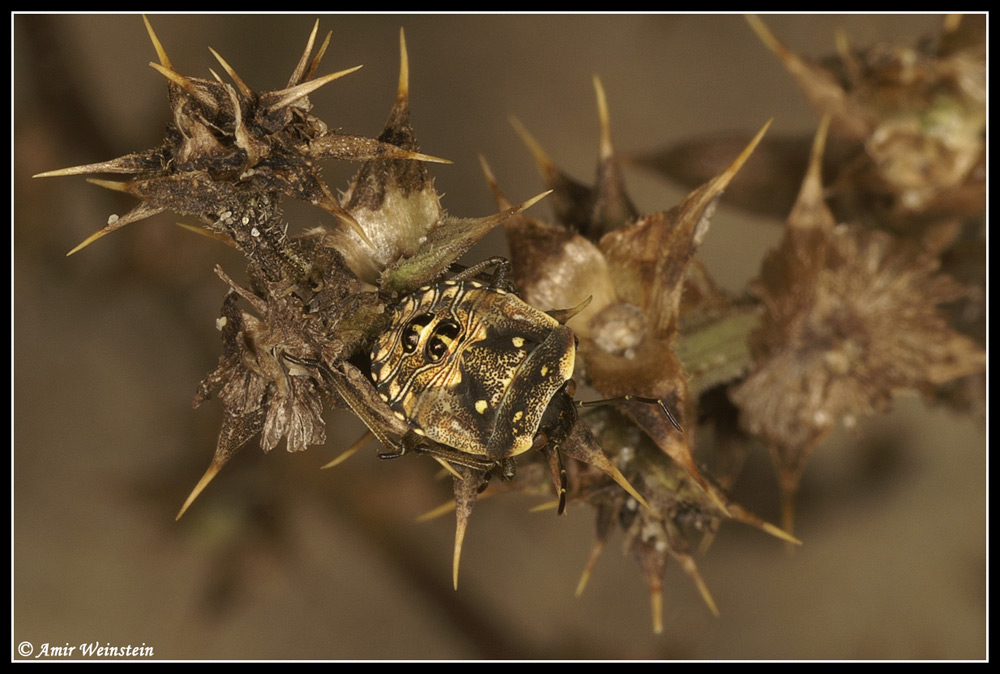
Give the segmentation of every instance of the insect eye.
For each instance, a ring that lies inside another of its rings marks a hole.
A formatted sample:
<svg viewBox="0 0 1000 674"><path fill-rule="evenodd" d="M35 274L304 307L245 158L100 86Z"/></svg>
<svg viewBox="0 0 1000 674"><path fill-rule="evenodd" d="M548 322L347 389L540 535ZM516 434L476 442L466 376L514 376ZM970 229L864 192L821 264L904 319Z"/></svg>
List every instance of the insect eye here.
<svg viewBox="0 0 1000 674"><path fill-rule="evenodd" d="M403 331L401 337L402 346L405 352L410 353L415 351L419 343L420 337L424 329L431 321L433 317L429 314L421 314L412 319L406 326Z"/></svg>
<svg viewBox="0 0 1000 674"><path fill-rule="evenodd" d="M458 323L452 320L443 320L434 329L427 343L426 350L427 358L431 361L438 361L447 353L451 345L459 335L461 329Z"/></svg>

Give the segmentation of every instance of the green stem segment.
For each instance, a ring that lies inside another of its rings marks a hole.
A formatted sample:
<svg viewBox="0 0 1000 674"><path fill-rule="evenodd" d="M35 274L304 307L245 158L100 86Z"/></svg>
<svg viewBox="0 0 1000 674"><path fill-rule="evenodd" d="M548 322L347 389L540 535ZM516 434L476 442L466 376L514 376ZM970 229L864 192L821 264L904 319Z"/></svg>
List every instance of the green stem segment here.
<svg viewBox="0 0 1000 674"><path fill-rule="evenodd" d="M760 325L760 315L756 307L750 305L736 308L722 316L703 323L693 330L682 331L677 343L676 350L690 379L689 383L691 392L696 396L719 384L739 378L749 370L753 361L749 343L750 335Z"/></svg>

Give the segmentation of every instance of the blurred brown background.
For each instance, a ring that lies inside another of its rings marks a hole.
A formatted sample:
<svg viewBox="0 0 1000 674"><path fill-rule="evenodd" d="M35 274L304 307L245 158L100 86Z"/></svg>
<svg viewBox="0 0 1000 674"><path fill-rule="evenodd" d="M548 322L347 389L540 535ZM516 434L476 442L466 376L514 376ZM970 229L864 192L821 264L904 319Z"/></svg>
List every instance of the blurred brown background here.
<svg viewBox="0 0 1000 674"><path fill-rule="evenodd" d="M449 481L437 481L435 463L416 457L381 463L372 446L332 471L317 470L360 434L361 425L345 413L328 415L328 444L301 454L262 454L252 442L233 460L178 524L173 516L209 462L222 412L215 402L190 410L195 385L216 363L221 345L213 324L226 289L211 270L216 262L238 277L243 263L230 250L177 228L168 214L127 228L66 259L65 252L135 201L74 178L31 180L40 171L102 160L159 144L166 119L164 80L146 64L156 58L139 16L13 16L13 106L13 658L18 643L150 645L158 658L945 658L978 659L986 656L986 438L981 424L905 397L891 414L838 434L813 457L802 486L797 533L806 544L790 557L778 541L747 527L727 523L699 566L722 613L713 618L680 568L667 569L663 635L651 633L647 592L637 571L613 538L581 599L572 595L592 542L592 513L572 508L564 518L526 512L535 502L518 496L480 501L466 539L458 593L451 589L452 516L417 524L414 518L451 497ZM590 181L596 160L597 128L592 76L599 73L607 92L617 149L643 150L725 131L752 133L773 116L772 133L812 133L817 122L790 79L738 16L321 16L321 33L334 32L321 72L366 66L312 96L316 115L350 133L377 135L395 95L400 26L409 44L413 121L424 151L456 162L431 168L447 209L459 216L484 215L495 208L475 157L482 152L511 199L525 199L543 189L530 157L507 121L516 115L564 169ZM282 88L299 56L315 16L151 16L151 20L177 70L208 77L213 46L255 89ZM882 40L910 42L938 28L940 16L768 16L775 34L802 53L831 54L837 27L860 45ZM741 289L780 234L779 223L726 208L724 198L702 252L726 288ZM763 449L751 457L733 496L759 514L776 521L779 500L769 461ZM628 173L629 188L644 212L671 208L686 191L643 173ZM288 205L292 229L326 222L320 210ZM329 164L329 184L343 187L355 166ZM498 235L470 254L473 260L503 248Z"/></svg>

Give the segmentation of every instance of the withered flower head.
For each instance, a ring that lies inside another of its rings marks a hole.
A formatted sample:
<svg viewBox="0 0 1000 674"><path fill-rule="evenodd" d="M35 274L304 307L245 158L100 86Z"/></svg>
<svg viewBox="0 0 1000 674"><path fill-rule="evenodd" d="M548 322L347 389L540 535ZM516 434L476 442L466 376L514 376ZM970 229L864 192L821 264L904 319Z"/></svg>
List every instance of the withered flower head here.
<svg viewBox="0 0 1000 674"><path fill-rule="evenodd" d="M580 498L597 509L596 537L577 588L577 595L582 593L597 561L616 525L624 532L623 548L626 554L634 558L650 592L653 629L658 633L662 630L662 597L664 572L669 559L673 559L690 577L709 610L718 617L719 612L708 588L697 567L694 556L708 549L722 521L729 519L749 525L792 544L800 544L796 538L726 498L718 487L709 482L709 493L679 464L654 445L648 435L614 411L602 409L587 416L602 447L616 456L638 483L650 504L650 508L639 508L619 490L611 489L591 471L581 476ZM718 501L719 497L725 499L724 508Z"/></svg>
<svg viewBox="0 0 1000 674"><path fill-rule="evenodd" d="M986 47L982 16L948 16L937 40L924 40L915 47L878 45L864 51L851 48L845 35L837 35L837 57L818 62L799 56L782 43L757 16L747 18L766 46L776 54L820 114L832 115L831 128L835 134L862 143L868 160L852 168L852 175L842 177L852 183L868 181L892 199L894 214L902 216L945 209L979 211L985 204L986 91Z"/></svg>
<svg viewBox="0 0 1000 674"><path fill-rule="evenodd" d="M962 297L964 288L938 271L939 261L913 244L887 233L837 223L824 202L820 170L826 127L825 120L817 135L811 167L787 225L783 243L764 260L761 275L751 288L764 305L764 320L750 342L757 361L753 372L731 392L745 428L768 444L780 474L785 497L786 529L791 523L791 501L807 457L838 421L851 422L857 417L886 409L896 392L906 389L930 391L933 387L985 368L985 354L973 341L953 331L939 306Z"/></svg>
<svg viewBox="0 0 1000 674"><path fill-rule="evenodd" d="M984 350L950 329L940 306L961 297L965 289L944 275L929 250L884 232L838 223L823 203L819 169L821 131L809 174L780 249L768 257L750 298L733 298L717 288L695 257L720 196L759 142L764 130L673 209L642 215L628 196L612 142L604 90L595 79L601 128L596 185L584 185L560 171L518 123L550 190L555 222L532 221L521 213L543 195L514 206L486 170L501 212L470 220L446 213L425 162L442 161L421 153L409 117L408 63L402 33L399 87L385 127L377 140L335 132L311 112L310 93L354 69L316 77L329 36L314 54L317 25L285 88L257 94L213 51L228 81L179 75L147 22L158 61L151 66L166 79L172 116L163 144L146 152L42 175L117 174L122 180L93 182L137 196L141 203L88 238L74 252L113 230L167 209L200 219L196 230L241 250L248 259L245 282L216 269L228 291L217 323L224 346L218 365L198 386L195 406L216 395L225 407L222 428L208 469L181 509L182 514L237 450L258 436L265 453L283 443L294 452L326 440L323 412L327 402L355 411L369 430L345 455L374 438L385 447L382 457L427 453L452 475L457 519L452 568L456 585L464 534L476 500L495 474L506 480L489 488L551 495L595 507L598 536L578 587L580 592L616 524L651 591L654 627L661 628L663 570L671 558L690 575L712 613L718 612L694 561L726 519L737 520L794 544L797 539L736 505L695 460L696 430L707 399L738 379L732 393L746 431L766 441L781 471L786 497L793 492L806 457L837 421L884 408L899 388L926 390L985 367ZM973 183L985 146L979 51L953 30L934 55L920 49L854 54L844 47L837 72L797 60L771 37L764 38L815 88L815 99L834 110L838 126L865 156L897 210L922 212L940 206L949 190ZM463 317L490 318L494 341L476 384L489 380L489 395L456 394L454 371L444 383L410 376L433 360L432 343L450 355L474 341L450 324L436 334L423 313L408 319L395 310L450 287L472 296L490 263L496 266L488 288L499 308L468 302ZM484 435L503 438L482 456L449 446L390 392L404 382L432 402L442 427L467 429L458 418L486 419ZM494 260L457 272L457 258L502 223L512 251L513 279ZM527 368L523 336L496 329L523 305L525 298L537 321L528 327L563 339ZM287 196L305 201L335 216L328 224L306 232L288 232L279 205ZM319 163L326 158L363 162L344 192L336 196L322 178ZM605 396L614 407L577 414L572 376ZM413 369L400 378L382 356L422 341ZM494 434L495 427L548 415L549 426L507 435ZM510 416L480 416L501 398L531 409L506 408ZM555 380L560 406L536 392ZM727 339L722 349L699 343L706 334ZM502 454L509 439L526 454ZM383 334L396 335L384 350L378 345Z"/></svg>
<svg viewBox="0 0 1000 674"><path fill-rule="evenodd" d="M725 172L693 192L674 210L637 217L623 187L617 160L610 143L609 119L601 85L596 81L602 129L601 154L596 187L586 188L559 172L522 128L552 192L558 224L542 223L518 215L505 224L518 286L531 304L544 307L584 306L570 323L580 340L579 352L586 381L607 397L630 395L662 400L676 408L682 426L692 416L687 393L687 379L675 350L685 290L699 270L693 256L706 233L718 197L763 135L763 130ZM679 434L659 410L630 406L629 412L663 449L698 481L702 480L688 444L694 433ZM501 204L507 203L490 177ZM618 213L618 220L610 220L606 213Z"/></svg>
<svg viewBox="0 0 1000 674"><path fill-rule="evenodd" d="M324 398L352 409L386 448L384 458L417 451L431 454L454 476L458 517L454 558L456 584L462 542L472 505L495 469L513 474L512 457L478 456L440 445L375 389L369 369L374 365L371 349L378 336L393 328L394 313L386 309L428 284L438 283L461 255L498 224L532 205L544 194L481 219L454 218L445 212L422 161L440 161L421 153L409 121L408 63L402 32L400 80L395 103L378 140L335 133L310 112L308 93L349 71L312 79L330 36L312 59L317 24L285 90L256 94L218 54L213 53L234 83L190 78L176 72L147 21L147 27L161 63L152 66L167 79L173 118L166 141L157 149L105 162L46 174L119 173L131 176L130 181L98 184L126 191L143 200L132 212L98 231L73 252L123 225L167 209L201 218L201 231L241 250L247 256L249 284L245 288L217 269L229 289L218 324L225 347L218 366L199 386L195 406L217 393L226 410L212 463L181 509L179 518L240 447L259 434L264 452L284 441L291 452L325 441ZM569 428L563 453L611 477L639 503L645 503L580 423ZM290 236L278 210L281 198L290 196L320 207L338 217L330 226ZM316 162L324 157L364 161L342 197L336 199L321 178ZM571 399L561 391L558 421L576 419ZM561 473L557 452L547 452L556 484ZM552 312L556 318L544 316L546 326L566 320L572 312Z"/></svg>
<svg viewBox="0 0 1000 674"><path fill-rule="evenodd" d="M570 323L579 339L577 376L610 399L645 398L647 403L630 402L619 406L626 416L598 411L588 416L601 446L614 455L623 472L647 498L651 508L639 508L619 490L609 491L602 476L580 473L572 496L595 506L598 512L598 538L580 584L581 591L615 521L626 531L626 550L638 563L652 594L654 628L659 630L662 575L668 557L675 558L692 577L713 613L717 611L690 554L703 534L710 534L724 517L743 521L790 541L795 539L731 503L720 488L701 473L694 459L695 401L677 346L683 316L697 307L716 310L724 303L693 257L707 230L719 196L764 134L763 129L723 173L698 188L673 210L640 216L626 194L617 158L611 145L609 116L602 86L595 78L601 124L600 156L595 187L584 186L559 170L519 123L515 125L534 155L551 195L557 223L541 222L518 215L505 224L518 286L530 303L542 307L578 307ZM682 431L651 400L658 400L676 410ZM487 168L487 178L501 206L507 203ZM698 521L694 529L682 523Z"/></svg>
<svg viewBox="0 0 1000 674"><path fill-rule="evenodd" d="M530 206L535 200L482 219L458 219L445 214L422 161L443 161L420 153L409 122L407 58L401 32L401 78L395 105L379 140L337 133L310 112L309 93L357 68L313 78L330 41L330 34L313 57L318 21L285 89L256 94L216 52L212 52L234 84L189 77L177 73L147 20L145 23L160 62L150 64L167 79L172 119L161 147L100 163L49 172L41 176L116 173L130 177L125 181L96 183L133 194L143 201L130 212L108 223L72 252L121 227L165 210L196 216L203 222L197 230L240 249L247 256L250 288L244 288L217 270L230 289L219 323L225 348L218 367L199 386L196 406L217 391L227 411L213 462L181 511L185 509L239 447L258 434L266 452L285 439L291 452L325 441L322 398L331 394L336 404L352 406L370 424L377 424L380 440L408 430L376 396L370 381L347 359L367 347L386 322L385 298L407 293L439 277L466 250L510 214ZM289 236L279 210L280 198L289 196L311 203L336 216L335 222L317 231ZM323 180L317 162L328 157L365 162L345 194L338 201ZM304 361L324 364L328 380L323 387L315 372L294 363ZM238 298L249 304L252 313L238 309ZM362 281L379 285L380 293Z"/></svg>
<svg viewBox="0 0 1000 674"><path fill-rule="evenodd" d="M285 246L266 244L270 240L281 242L285 234L276 210L281 196L290 196L322 208L357 229L357 225L335 199L323 181L316 161L328 158L360 161L386 157L441 161L376 140L333 132L318 118L310 114L309 94L326 84L357 69L353 68L313 79L330 39L330 34L311 60L318 23L314 27L306 48L284 89L259 94L253 91L217 53L212 52L235 84L224 83L213 71L213 81L178 74L147 20L147 29L160 61L150 65L168 80L168 98L173 114L162 146L104 162L48 172L44 176L108 173L130 176L128 181L93 181L100 185L132 194L143 201L131 211L109 223L70 252L75 252L111 231L165 210L200 217L205 232L237 246L264 268L269 278L280 278L283 269L303 273L302 265ZM293 259L283 259L277 248Z"/></svg>

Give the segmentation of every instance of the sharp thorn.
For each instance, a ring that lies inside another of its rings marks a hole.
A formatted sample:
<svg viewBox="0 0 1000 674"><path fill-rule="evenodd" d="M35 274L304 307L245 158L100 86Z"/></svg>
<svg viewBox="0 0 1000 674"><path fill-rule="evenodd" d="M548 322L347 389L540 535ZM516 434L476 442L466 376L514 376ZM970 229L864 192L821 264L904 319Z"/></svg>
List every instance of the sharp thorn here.
<svg viewBox="0 0 1000 674"><path fill-rule="evenodd" d="M305 49L296 66L289 80L288 85L289 88L299 84L305 80L306 65L313 48L319 25L319 19L317 19L314 24L307 42Z"/></svg>
<svg viewBox="0 0 1000 674"><path fill-rule="evenodd" d="M195 500L220 471L223 464L219 464L213 461L187 498L174 520L179 520Z"/></svg>
<svg viewBox="0 0 1000 674"><path fill-rule="evenodd" d="M209 46L209 50L218 61L223 68L236 85L240 92L245 98L250 99L254 98L254 92L225 60L221 55Z"/></svg>
<svg viewBox="0 0 1000 674"><path fill-rule="evenodd" d="M308 95L323 86L339 78L354 72L363 67L360 65L348 69L337 72L287 88L286 89L267 93L268 98L277 98L267 106L272 110L287 106Z"/></svg>
<svg viewBox="0 0 1000 674"><path fill-rule="evenodd" d="M171 63L162 45L154 31L151 24L145 14L142 17L149 36L156 52L160 63L164 67L172 70L173 68Z"/></svg>

